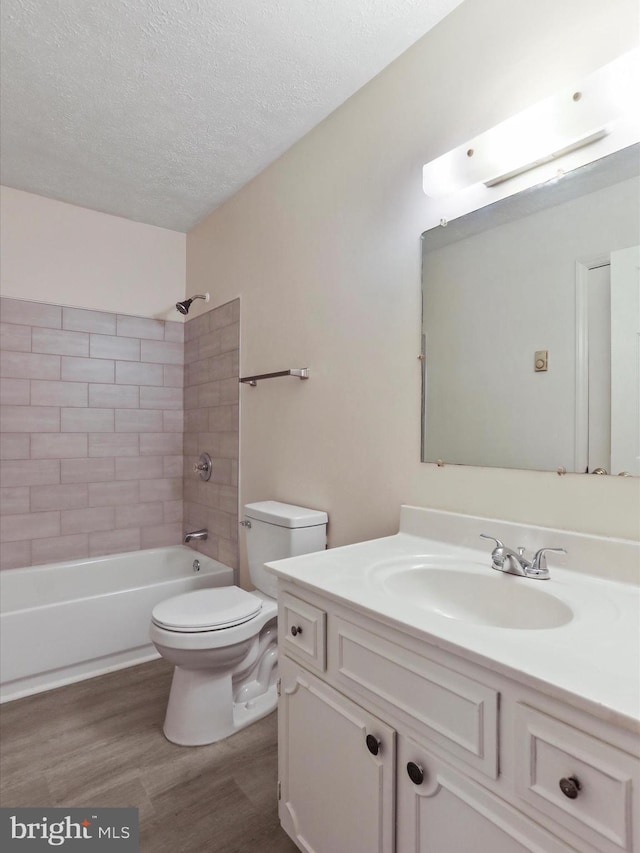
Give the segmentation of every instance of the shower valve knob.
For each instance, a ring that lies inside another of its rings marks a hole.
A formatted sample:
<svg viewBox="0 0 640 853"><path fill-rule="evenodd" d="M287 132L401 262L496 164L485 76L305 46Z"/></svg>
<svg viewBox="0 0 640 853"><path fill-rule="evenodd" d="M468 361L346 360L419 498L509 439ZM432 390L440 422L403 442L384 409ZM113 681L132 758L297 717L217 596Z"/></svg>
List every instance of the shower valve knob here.
<svg viewBox="0 0 640 853"><path fill-rule="evenodd" d="M207 481L210 479L212 471L212 461L210 455L207 453L202 453L199 458L198 462L194 463L193 468L194 473L198 474L201 480Z"/></svg>

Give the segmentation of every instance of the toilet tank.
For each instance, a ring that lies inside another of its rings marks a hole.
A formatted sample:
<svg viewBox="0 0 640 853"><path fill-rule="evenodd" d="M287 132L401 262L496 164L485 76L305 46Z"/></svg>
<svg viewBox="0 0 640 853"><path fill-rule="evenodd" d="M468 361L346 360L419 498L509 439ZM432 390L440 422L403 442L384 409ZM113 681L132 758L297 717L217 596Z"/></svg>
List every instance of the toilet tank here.
<svg viewBox="0 0 640 853"><path fill-rule="evenodd" d="M277 578L264 568L264 563L326 549L326 529L328 517L325 512L273 501L264 501L245 505L244 512L245 526L247 552L251 581L255 588L275 599L277 592Z"/></svg>

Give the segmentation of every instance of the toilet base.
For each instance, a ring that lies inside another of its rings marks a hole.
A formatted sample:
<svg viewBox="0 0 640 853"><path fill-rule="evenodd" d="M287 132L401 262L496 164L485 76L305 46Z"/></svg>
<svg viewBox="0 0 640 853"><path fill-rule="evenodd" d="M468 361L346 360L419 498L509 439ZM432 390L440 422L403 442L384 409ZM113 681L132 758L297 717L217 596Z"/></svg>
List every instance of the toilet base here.
<svg viewBox="0 0 640 853"><path fill-rule="evenodd" d="M234 701L234 691L231 673L217 675L209 670L187 670L176 665L174 673L163 730L165 737L173 743L183 746L199 746L213 743L228 737L272 712L277 706L277 689L275 681L258 695L243 700L242 694L247 695L245 686L239 701ZM248 690L248 696L254 691Z"/></svg>

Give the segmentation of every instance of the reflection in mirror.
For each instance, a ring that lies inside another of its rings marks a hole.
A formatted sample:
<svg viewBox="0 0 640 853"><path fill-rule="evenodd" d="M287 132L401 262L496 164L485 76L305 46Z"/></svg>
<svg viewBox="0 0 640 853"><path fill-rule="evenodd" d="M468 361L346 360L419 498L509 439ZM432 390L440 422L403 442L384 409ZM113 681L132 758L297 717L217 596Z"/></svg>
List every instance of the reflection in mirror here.
<svg viewBox="0 0 640 853"><path fill-rule="evenodd" d="M424 341L422 435L422 461L527 469L640 474L640 146L635 145L565 175L561 180L532 188L423 234L423 327Z"/></svg>

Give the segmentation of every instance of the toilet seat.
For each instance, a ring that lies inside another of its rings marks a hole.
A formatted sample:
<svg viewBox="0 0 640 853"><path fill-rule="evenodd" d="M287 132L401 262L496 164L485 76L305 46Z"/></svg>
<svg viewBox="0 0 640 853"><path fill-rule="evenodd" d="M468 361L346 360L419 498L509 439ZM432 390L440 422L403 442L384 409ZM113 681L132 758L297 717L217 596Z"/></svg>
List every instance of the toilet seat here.
<svg viewBox="0 0 640 853"><path fill-rule="evenodd" d="M240 625L253 619L259 614L263 606L262 599L236 586L196 590L182 594L161 602L154 607L152 613L152 623L165 630L183 633L218 631Z"/></svg>

